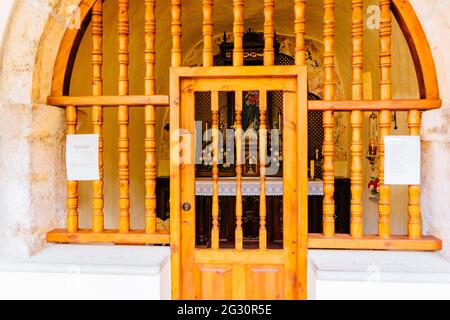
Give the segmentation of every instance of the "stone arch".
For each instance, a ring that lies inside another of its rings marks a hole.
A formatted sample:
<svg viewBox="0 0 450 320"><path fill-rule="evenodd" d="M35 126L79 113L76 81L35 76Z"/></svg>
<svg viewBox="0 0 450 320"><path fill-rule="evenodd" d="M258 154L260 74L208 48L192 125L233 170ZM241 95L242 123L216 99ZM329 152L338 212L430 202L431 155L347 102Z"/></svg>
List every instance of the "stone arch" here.
<svg viewBox="0 0 450 320"><path fill-rule="evenodd" d="M61 40L66 31L66 22L69 16L68 9L80 6L80 0L16 1L5 33L0 68L0 116L2 120L0 127L0 203L2 210L0 214L0 253L22 256L26 256L40 249L45 243L45 235L50 229L63 226L65 219L65 185L64 163L65 113L63 109L45 104L51 88L54 64Z"/></svg>

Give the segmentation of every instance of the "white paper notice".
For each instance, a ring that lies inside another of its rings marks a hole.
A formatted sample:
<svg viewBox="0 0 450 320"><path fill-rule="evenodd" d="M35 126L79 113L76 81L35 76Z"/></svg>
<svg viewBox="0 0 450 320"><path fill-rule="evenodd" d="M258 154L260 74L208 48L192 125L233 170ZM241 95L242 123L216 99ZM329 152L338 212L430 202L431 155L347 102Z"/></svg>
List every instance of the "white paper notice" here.
<svg viewBox="0 0 450 320"><path fill-rule="evenodd" d="M420 136L385 136L385 159L384 163L385 167L385 185L420 185L420 165L421 153Z"/></svg>
<svg viewBox="0 0 450 320"><path fill-rule="evenodd" d="M99 138L98 134L87 134L83 135L67 135L66 148L66 165L67 177L69 181L80 181L99 180L98 152Z"/></svg>

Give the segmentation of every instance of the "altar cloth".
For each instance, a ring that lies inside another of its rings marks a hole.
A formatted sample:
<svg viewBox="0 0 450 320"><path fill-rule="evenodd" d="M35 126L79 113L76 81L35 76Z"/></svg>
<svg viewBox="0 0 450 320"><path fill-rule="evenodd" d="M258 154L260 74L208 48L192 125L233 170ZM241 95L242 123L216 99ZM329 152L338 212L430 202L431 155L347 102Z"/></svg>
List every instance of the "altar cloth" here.
<svg viewBox="0 0 450 320"><path fill-rule="evenodd" d="M260 196L260 182L259 177L244 177L242 183L242 190L243 196ZM236 196L236 177L221 177L219 180L219 196ZM266 196L283 196L283 182L281 177L266 177ZM212 191L213 185L212 178L196 178L196 196L212 196ZM308 195L313 196L319 196L323 195L323 180L315 180L313 181L308 181Z"/></svg>

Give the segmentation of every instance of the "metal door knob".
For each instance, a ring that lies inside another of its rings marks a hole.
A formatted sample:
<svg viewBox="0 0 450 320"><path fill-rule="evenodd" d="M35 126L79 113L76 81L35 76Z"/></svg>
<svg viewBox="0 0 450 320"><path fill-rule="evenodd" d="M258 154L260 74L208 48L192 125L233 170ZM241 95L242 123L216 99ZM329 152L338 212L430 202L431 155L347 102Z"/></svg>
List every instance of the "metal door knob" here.
<svg viewBox="0 0 450 320"><path fill-rule="evenodd" d="M182 207L184 211L190 211L191 209L191 204L187 202L183 204Z"/></svg>

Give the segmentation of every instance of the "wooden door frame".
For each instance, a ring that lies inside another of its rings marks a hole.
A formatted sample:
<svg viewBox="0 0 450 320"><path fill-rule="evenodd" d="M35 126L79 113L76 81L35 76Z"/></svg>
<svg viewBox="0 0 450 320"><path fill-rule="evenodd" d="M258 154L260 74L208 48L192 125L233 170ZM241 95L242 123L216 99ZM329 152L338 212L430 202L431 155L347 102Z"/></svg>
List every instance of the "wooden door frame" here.
<svg viewBox="0 0 450 320"><path fill-rule="evenodd" d="M181 194L181 165L176 161L172 161L173 151L177 148L180 138L178 130L181 122L180 114L182 91L181 84L183 79L207 79L246 78L250 77L263 79L268 78L297 78L297 87L295 91L297 96L297 137L303 137L297 140L298 159L297 164L297 170L298 174L297 181L298 210L297 217L297 242L293 244L297 253L297 291L296 296L301 299L306 299L307 291L306 281L307 273L308 227L307 223L308 215L308 207L307 184L308 180L307 169L307 137L308 133L307 100L307 70L306 66L259 66L257 67L196 67L192 68L184 67L171 68L170 77L170 113L171 135L170 144L171 150L170 173L170 226L172 298L178 300L182 298L182 279L181 274L182 270L181 259L182 250L181 235L181 215L182 211ZM182 90L189 90L188 86Z"/></svg>

